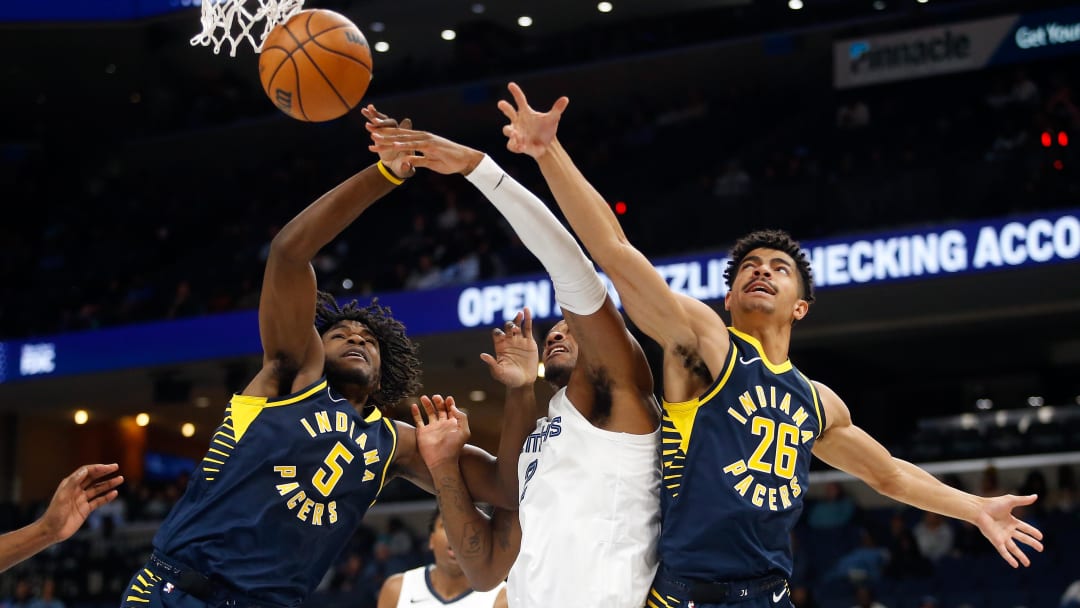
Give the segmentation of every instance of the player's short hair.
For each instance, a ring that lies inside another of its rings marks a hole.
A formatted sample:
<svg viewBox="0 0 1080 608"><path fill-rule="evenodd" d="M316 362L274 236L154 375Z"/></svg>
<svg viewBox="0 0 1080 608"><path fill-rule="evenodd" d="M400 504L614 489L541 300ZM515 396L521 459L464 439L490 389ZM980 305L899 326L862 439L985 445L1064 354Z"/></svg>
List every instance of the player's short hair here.
<svg viewBox="0 0 1080 608"><path fill-rule="evenodd" d="M792 238L786 231L775 229L769 229L752 232L738 239L732 249L724 276L727 286L731 289L739 268L747 255L755 249L760 248L774 249L788 254L795 262L797 270L801 278L802 291L801 298L809 303L813 303L815 299L812 270L809 262L798 241Z"/></svg>
<svg viewBox="0 0 1080 608"><path fill-rule="evenodd" d="M376 297L368 306L361 307L355 299L341 307L330 293L319 291L317 300L315 326L321 335L342 321L357 321L369 329L378 341L381 356L380 377L380 388L370 397L378 407L392 406L405 397L417 394L420 390L421 365L417 355L418 347L407 337L405 326L392 316L391 308L379 305Z"/></svg>

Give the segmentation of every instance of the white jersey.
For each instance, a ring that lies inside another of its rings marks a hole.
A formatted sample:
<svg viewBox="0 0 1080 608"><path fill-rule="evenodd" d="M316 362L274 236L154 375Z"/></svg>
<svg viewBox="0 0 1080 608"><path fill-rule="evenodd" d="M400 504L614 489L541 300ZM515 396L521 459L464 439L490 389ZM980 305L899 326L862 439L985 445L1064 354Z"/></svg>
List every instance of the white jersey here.
<svg viewBox="0 0 1080 608"><path fill-rule="evenodd" d="M641 608L645 603L657 566L656 548L660 527L660 487L659 430L644 436L607 431L593 426L570 402L563 387L550 401L547 417L539 420L535 431L526 439L519 461L519 515L522 531L521 549L507 581L509 608L574 607Z"/></svg>
<svg viewBox="0 0 1080 608"><path fill-rule="evenodd" d="M501 590L506 586L502 582L495 589L485 592L470 590L454 598L443 598L435 593L432 587L430 579L430 565L409 570L403 573L403 579L397 604L397 608L433 608L440 607L467 608L491 608Z"/></svg>

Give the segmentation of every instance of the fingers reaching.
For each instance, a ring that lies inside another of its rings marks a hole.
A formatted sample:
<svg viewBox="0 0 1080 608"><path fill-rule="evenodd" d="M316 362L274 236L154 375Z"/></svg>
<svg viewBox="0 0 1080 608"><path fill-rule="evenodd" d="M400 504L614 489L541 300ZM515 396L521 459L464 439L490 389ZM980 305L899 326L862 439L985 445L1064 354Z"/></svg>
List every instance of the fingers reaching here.
<svg viewBox="0 0 1080 608"><path fill-rule="evenodd" d="M1026 534L1034 539L1041 540L1043 539L1043 535L1041 531L1033 526L1024 521L1018 520L1017 529Z"/></svg>
<svg viewBox="0 0 1080 608"><path fill-rule="evenodd" d="M510 120L513 122L517 117L517 112L512 104L504 100L500 100L497 104L497 108Z"/></svg>
<svg viewBox="0 0 1080 608"><path fill-rule="evenodd" d="M413 403L409 405L413 418L416 427L421 428L425 426L424 419L417 404Z"/></svg>
<svg viewBox="0 0 1080 608"><path fill-rule="evenodd" d="M521 88L515 82L510 82L508 85L508 89L514 99L518 111L529 109L531 109L528 103L525 95Z"/></svg>
<svg viewBox="0 0 1080 608"><path fill-rule="evenodd" d="M532 328L532 315L529 307L524 307L522 314L522 322L521 320L522 332L528 337L533 337Z"/></svg>

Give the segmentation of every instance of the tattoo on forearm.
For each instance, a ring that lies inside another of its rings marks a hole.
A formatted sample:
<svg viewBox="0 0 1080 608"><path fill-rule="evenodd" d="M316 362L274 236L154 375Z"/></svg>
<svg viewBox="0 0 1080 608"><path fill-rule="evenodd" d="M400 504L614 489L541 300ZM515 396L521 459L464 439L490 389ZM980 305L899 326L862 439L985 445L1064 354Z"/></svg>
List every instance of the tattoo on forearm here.
<svg viewBox="0 0 1080 608"><path fill-rule="evenodd" d="M485 545L483 532L477 524L473 523L467 523L464 528L464 546L462 550L465 555L473 556L480 555L484 552Z"/></svg>
<svg viewBox="0 0 1080 608"><path fill-rule="evenodd" d="M453 476L443 476L436 484L437 491L436 496L444 517L444 521L458 520L466 522L462 529L462 546L460 551L463 556L475 557L485 555L488 551L488 540L481 525L476 522L475 518L479 517L471 498L461 479Z"/></svg>

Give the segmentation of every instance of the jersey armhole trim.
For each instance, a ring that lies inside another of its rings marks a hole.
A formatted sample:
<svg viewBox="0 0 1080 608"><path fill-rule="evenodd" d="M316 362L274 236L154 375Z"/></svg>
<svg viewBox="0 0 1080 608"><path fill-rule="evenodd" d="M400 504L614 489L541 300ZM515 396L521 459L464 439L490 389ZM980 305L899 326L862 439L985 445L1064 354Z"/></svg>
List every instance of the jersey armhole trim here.
<svg viewBox="0 0 1080 608"><path fill-rule="evenodd" d="M816 416L819 424L819 430L817 435L819 438L825 430L825 418L820 403L819 394L813 382L804 374L800 370L799 374L807 383L811 391L813 397Z"/></svg>

